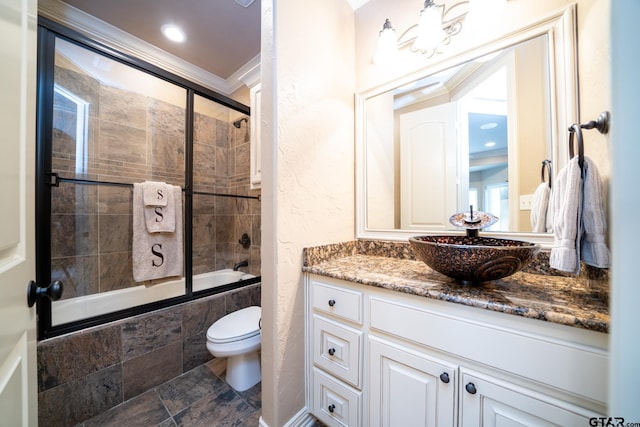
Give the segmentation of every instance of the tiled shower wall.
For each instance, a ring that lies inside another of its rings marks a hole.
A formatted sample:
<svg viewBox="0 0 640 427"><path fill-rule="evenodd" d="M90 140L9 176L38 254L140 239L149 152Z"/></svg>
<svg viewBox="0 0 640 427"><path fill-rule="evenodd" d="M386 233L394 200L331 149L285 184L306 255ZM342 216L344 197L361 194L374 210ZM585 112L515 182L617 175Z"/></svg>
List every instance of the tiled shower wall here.
<svg viewBox="0 0 640 427"><path fill-rule="evenodd" d="M55 72L56 84L89 102L88 139L82 156L76 142L76 110L61 99L54 110L52 169L63 177L127 183L156 179L184 187L185 137L185 109L151 97L105 85L79 71L57 66ZM65 287L63 299L135 286L132 275L132 189L127 187L63 183L52 189L52 280L61 280ZM260 275L260 204L258 200L205 195L193 195L193 274L229 268L238 261L249 260L248 273ZM196 112L194 134L194 191L259 196L259 191L249 189L249 125L245 123L238 129L228 122ZM243 233L247 233L253 244L246 250L238 243Z"/></svg>
<svg viewBox="0 0 640 427"><path fill-rule="evenodd" d="M260 285L251 285L244 288L212 296L184 304L40 342L38 346L38 393L39 425L50 427L75 425L204 363L212 358L206 348L206 330L215 321L224 315L248 306L260 304Z"/></svg>

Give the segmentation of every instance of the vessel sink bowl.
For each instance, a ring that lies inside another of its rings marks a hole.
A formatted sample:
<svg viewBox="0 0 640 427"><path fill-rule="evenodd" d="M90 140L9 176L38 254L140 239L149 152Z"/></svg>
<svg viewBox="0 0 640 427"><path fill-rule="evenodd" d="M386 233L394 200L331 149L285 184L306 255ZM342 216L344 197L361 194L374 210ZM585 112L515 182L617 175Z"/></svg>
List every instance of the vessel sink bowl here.
<svg viewBox="0 0 640 427"><path fill-rule="evenodd" d="M509 276L519 271L528 264L539 252L541 246L533 243L508 239L473 236L451 236L436 235L432 236L416 236L409 239L410 244L416 256L431 268L449 277L468 283L491 281Z"/></svg>

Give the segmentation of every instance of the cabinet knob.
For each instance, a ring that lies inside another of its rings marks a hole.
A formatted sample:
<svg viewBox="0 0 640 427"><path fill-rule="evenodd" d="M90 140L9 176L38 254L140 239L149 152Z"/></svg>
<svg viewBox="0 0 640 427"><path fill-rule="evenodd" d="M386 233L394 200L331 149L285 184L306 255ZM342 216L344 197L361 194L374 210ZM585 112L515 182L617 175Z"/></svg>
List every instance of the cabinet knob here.
<svg viewBox="0 0 640 427"><path fill-rule="evenodd" d="M443 383L449 383L450 381L450 379L448 373L444 372L443 372L439 377Z"/></svg>
<svg viewBox="0 0 640 427"><path fill-rule="evenodd" d="M474 384L470 382L471 383L466 384L465 388L468 393L472 394L476 394L477 391L475 386Z"/></svg>
<svg viewBox="0 0 640 427"><path fill-rule="evenodd" d="M335 404L332 404L328 406L328 411L331 413L333 413L335 409Z"/></svg>
<svg viewBox="0 0 640 427"><path fill-rule="evenodd" d="M329 348L328 351L329 355L332 356L334 355L336 350L334 349L336 348Z"/></svg>
<svg viewBox="0 0 640 427"><path fill-rule="evenodd" d="M328 302L328 304L331 308L332 307L335 305L336 301L334 299L330 299Z"/></svg>

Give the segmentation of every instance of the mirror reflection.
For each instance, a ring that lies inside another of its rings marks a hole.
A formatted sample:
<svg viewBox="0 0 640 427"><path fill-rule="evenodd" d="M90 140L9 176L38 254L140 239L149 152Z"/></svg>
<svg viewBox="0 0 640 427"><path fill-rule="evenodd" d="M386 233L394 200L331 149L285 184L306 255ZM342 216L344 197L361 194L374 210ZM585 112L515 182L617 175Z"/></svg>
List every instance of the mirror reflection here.
<svg viewBox="0 0 640 427"><path fill-rule="evenodd" d="M472 209L488 212L498 217L499 221L486 231L531 232L530 200L541 179L542 162L553 158L551 123L552 101L548 34L543 34L510 47L422 78L364 100L364 141L366 225L367 230L424 230L433 231L456 230L448 221L452 214Z"/></svg>

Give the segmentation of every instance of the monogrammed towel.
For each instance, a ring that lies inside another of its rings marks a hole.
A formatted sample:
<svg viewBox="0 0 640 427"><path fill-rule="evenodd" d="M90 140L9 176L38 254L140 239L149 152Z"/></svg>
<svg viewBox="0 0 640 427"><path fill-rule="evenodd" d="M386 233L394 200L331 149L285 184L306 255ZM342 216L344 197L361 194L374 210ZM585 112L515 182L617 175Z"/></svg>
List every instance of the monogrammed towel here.
<svg viewBox="0 0 640 427"><path fill-rule="evenodd" d="M143 196L143 187L142 183L135 183L133 193L133 243L132 247L133 255L133 276L135 281L139 282L167 277L182 276L183 272L183 238L182 215L182 192L180 187L172 186L172 193L175 216L175 231L171 233L149 233L146 226Z"/></svg>
<svg viewBox="0 0 640 427"><path fill-rule="evenodd" d="M167 206L167 204L171 199L171 185L167 184L163 182L149 181L145 181L143 184L143 198L145 206Z"/></svg>

